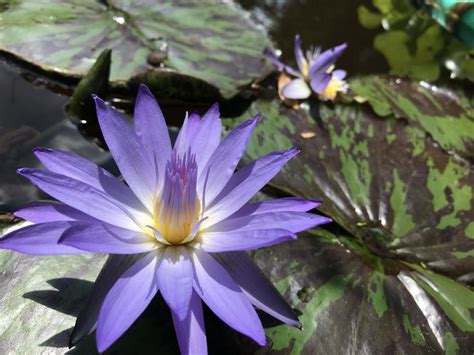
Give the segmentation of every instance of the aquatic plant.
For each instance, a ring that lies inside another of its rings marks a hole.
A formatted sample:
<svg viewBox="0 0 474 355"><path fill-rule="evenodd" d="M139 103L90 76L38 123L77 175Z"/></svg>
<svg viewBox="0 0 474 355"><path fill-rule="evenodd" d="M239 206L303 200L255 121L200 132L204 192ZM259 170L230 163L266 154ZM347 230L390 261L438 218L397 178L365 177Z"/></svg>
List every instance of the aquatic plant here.
<svg viewBox="0 0 474 355"><path fill-rule="evenodd" d="M139 90L135 111L134 128L116 111L99 98L95 97L99 122L106 142L128 186L104 169L72 153L42 148L35 149L35 153L48 170L22 168L18 172L61 203L34 204L16 211L15 215L34 223L13 232L0 239L0 247L34 255L53 255L87 253L118 254L95 285L94 297L78 318L72 337L72 343L93 330L96 323L97 350L104 351L124 333L146 308L158 291L170 307L181 353L206 353L207 349L201 300L229 326L251 338L261 345L265 345L265 333L253 305L292 326L299 326L297 318L278 293L243 251L267 246L295 239L295 233L329 222L329 218L306 212L321 202L297 198L286 198L254 203L248 201L298 153L297 148L269 153L233 173L258 122L259 115L236 126L221 143L221 123L217 104L212 106L202 118L195 114L188 115L172 148L165 121L159 107L147 87L142 85ZM110 279L118 276L118 280L110 285Z"/></svg>

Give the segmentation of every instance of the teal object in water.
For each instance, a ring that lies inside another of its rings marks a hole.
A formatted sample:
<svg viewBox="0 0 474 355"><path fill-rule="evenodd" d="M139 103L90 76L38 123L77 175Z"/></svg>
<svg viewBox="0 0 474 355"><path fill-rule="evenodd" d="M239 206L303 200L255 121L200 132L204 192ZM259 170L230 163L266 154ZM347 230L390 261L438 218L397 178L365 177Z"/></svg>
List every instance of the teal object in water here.
<svg viewBox="0 0 474 355"><path fill-rule="evenodd" d="M470 47L474 48L474 0L465 1L449 0L416 0L416 3L423 8L427 9L433 18L434 18L443 26L451 32L457 35L462 40L467 43Z"/></svg>

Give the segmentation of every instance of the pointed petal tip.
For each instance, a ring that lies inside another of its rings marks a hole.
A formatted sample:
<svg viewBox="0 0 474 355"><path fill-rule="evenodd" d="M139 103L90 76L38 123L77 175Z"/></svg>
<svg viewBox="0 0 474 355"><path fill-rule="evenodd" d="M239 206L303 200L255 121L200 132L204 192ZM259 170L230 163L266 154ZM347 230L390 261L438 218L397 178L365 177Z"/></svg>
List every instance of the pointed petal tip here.
<svg viewBox="0 0 474 355"><path fill-rule="evenodd" d="M348 44L347 43L343 43L335 47L336 49L341 50L345 50L348 46Z"/></svg>
<svg viewBox="0 0 474 355"><path fill-rule="evenodd" d="M140 83L138 89L138 93L137 98L141 95L145 95L150 97L154 99L155 99L154 96L149 88L146 84L142 83Z"/></svg>
<svg viewBox="0 0 474 355"><path fill-rule="evenodd" d="M275 56L275 54L269 47L265 47L263 51L263 55L264 54L267 56L271 56L271 57Z"/></svg>
<svg viewBox="0 0 474 355"><path fill-rule="evenodd" d="M35 154L38 153L50 153L54 151L53 149L42 147L35 147L33 150L33 151Z"/></svg>
<svg viewBox="0 0 474 355"><path fill-rule="evenodd" d="M262 347L263 347L267 344L267 340L264 332L262 327L262 334L258 334L258 336L253 337L253 338L256 343Z"/></svg>
<svg viewBox="0 0 474 355"><path fill-rule="evenodd" d="M150 90L146 84L142 83L140 83L139 86L139 90L144 90L150 92Z"/></svg>
<svg viewBox="0 0 474 355"><path fill-rule="evenodd" d="M241 123L240 126L242 128L248 127L253 125L254 126L256 125L261 117L260 113L257 113L255 116Z"/></svg>
<svg viewBox="0 0 474 355"><path fill-rule="evenodd" d="M301 50L302 44L302 40L300 34L298 33L299 34L295 34L294 43L295 47L296 47L300 50Z"/></svg>
<svg viewBox="0 0 474 355"><path fill-rule="evenodd" d="M213 110L214 111L219 111L219 102L216 102L210 106L209 111Z"/></svg>
<svg viewBox="0 0 474 355"><path fill-rule="evenodd" d="M301 152L301 150L300 149L296 147L294 147L290 148L290 149L286 151L286 153L290 158L290 159L292 158Z"/></svg>
<svg viewBox="0 0 474 355"><path fill-rule="evenodd" d="M103 340L96 334L96 343L97 351L101 354L105 352L112 344L108 341L107 340Z"/></svg>
<svg viewBox="0 0 474 355"><path fill-rule="evenodd" d="M107 110L108 108L107 104L101 98L94 94L92 96L96 104L96 108L102 110Z"/></svg>
<svg viewBox="0 0 474 355"><path fill-rule="evenodd" d="M252 119L255 123L255 124L259 124L262 118L262 116L260 112L259 112L257 113L256 113Z"/></svg>
<svg viewBox="0 0 474 355"><path fill-rule="evenodd" d="M324 217L319 225L325 224L333 222L333 220L331 218L327 217L325 217L325 219Z"/></svg>
<svg viewBox="0 0 474 355"><path fill-rule="evenodd" d="M315 207L319 206L324 203L322 202L324 201L317 199L306 199L306 201L312 203L316 205Z"/></svg>
<svg viewBox="0 0 474 355"><path fill-rule="evenodd" d="M19 175L27 177L27 175L29 175L33 173L37 169L27 168L20 168L16 170L16 173Z"/></svg>

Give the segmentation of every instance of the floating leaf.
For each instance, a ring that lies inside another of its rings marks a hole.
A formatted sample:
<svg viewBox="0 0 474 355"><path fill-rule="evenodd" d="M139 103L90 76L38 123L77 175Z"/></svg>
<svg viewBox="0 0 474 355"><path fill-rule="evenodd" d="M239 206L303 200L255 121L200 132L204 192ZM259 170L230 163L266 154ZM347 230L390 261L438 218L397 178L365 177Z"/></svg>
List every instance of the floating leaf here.
<svg viewBox="0 0 474 355"><path fill-rule="evenodd" d="M7 354L13 352L23 354L49 353L88 354L97 354L95 338L95 333L90 334L69 351L69 338L75 323L75 318L86 303L97 275L106 258L104 255L89 255L38 257L0 250L0 353ZM152 353L159 349L160 354L169 355L179 354L178 346L169 309L161 297L157 296L129 330L107 350L105 354L115 354ZM244 354L252 353L261 348L246 337L237 333L227 326L209 310L204 308L209 352L217 354L238 352ZM0 236L25 224L9 215L0 214Z"/></svg>
<svg viewBox="0 0 474 355"><path fill-rule="evenodd" d="M279 290L296 310L303 327L302 331L283 325L277 325L267 328L267 336L272 340L272 352L280 354L328 354L359 353L379 354L386 353L418 354L435 353L467 353L474 345L472 311L474 307L473 291L450 279L423 269L413 270L398 261L378 257L345 233L327 231L316 236L305 235L297 241L256 252L254 258L267 274L271 275Z"/></svg>
<svg viewBox="0 0 474 355"><path fill-rule="evenodd" d="M0 9L0 50L29 63L44 71L65 77L78 77L86 73L103 49L112 49L111 81L114 86L141 81L147 82L160 95L193 95L194 99L216 99L220 94L227 98L236 94L253 80L264 76L273 68L262 56L262 48L272 45L265 34L246 16L245 12L232 3L207 0L198 2L161 0L144 0L140 1L122 0L99 1L95 0L80 1L76 0L30 1L8 0ZM187 88L187 92L174 92L173 85Z"/></svg>
<svg viewBox="0 0 474 355"><path fill-rule="evenodd" d="M276 101L259 100L254 103L241 119L260 111L263 117L247 150L247 161L274 150L296 145L302 150L270 184L289 194L324 200L321 210L331 216L345 231L331 237L331 247L322 245L311 247L311 242L300 249L272 249L274 254L263 254L261 263L272 277L279 273L283 289L292 295L295 306L303 307L301 318L309 324L307 331L302 334L281 328L277 333L267 332L274 342L274 349L292 353L338 353L350 350L373 353L394 352L415 353L446 350L450 347L471 348L474 343L474 320L470 316L474 310L474 304L464 298L473 299L474 293L461 284L474 285L474 203L473 199L474 173L469 163L449 154L434 142L419 125L410 125L392 116L383 119L376 116L370 108L354 104L329 106L323 103L310 102L308 108L292 109ZM296 299L298 288L310 288L308 308ZM441 331L432 324L432 317L442 317ZM301 138L301 132L312 131L317 135L312 139ZM433 99L434 109L442 104ZM288 268L288 263L297 265L296 269ZM450 127L445 127L446 135L451 133ZM331 250L328 256L323 252L327 249ZM412 339L405 346L405 339Z"/></svg>
<svg viewBox="0 0 474 355"><path fill-rule="evenodd" d="M363 6L359 6L358 11L359 22L366 28L375 28L377 24L377 18L385 31L376 35L374 39L374 47L384 55L390 67L390 73L397 75L408 75L414 79L434 81L440 77L442 65L450 71L452 77L466 78L474 81L474 61L471 50L468 45L457 39L423 11L415 8L411 0L372 0L373 5L379 11L371 11ZM465 38L471 30L460 26L458 35ZM445 3L451 5L455 2L449 1ZM452 16L453 20L461 17ZM429 1L432 7L434 2ZM461 4L460 9L465 9Z"/></svg>
<svg viewBox="0 0 474 355"><path fill-rule="evenodd" d="M435 141L447 151L451 151L474 163L474 110L472 104L462 91L437 86L426 83L420 83L406 79L381 76L368 76L355 79L351 81L351 88L358 95L366 98L378 115L383 116L394 115L398 118L406 119L412 123L415 122L430 134Z"/></svg>

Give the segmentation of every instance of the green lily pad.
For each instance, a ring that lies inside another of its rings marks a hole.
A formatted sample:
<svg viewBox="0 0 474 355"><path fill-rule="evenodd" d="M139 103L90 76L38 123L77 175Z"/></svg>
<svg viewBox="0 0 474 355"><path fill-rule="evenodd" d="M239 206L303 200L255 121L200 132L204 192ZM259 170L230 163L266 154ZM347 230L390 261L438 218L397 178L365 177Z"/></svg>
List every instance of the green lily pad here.
<svg viewBox="0 0 474 355"><path fill-rule="evenodd" d="M68 332L75 322L75 316L80 310L81 306L87 299L87 294L92 285L90 281L94 279L104 260L104 256L94 256L88 255L52 257L33 257L3 250L0 253L0 269L2 273L0 279L0 352L6 354L13 351L32 354L40 352L49 353L57 352L61 348L67 348ZM2 213L0 221L0 236L8 231L22 226L22 222L10 218ZM69 278L61 279L65 275Z"/></svg>
<svg viewBox="0 0 474 355"><path fill-rule="evenodd" d="M55 353L82 354L97 354L95 338L95 333L90 334L69 351L69 338L75 323L76 318L82 308L86 303L94 282L107 256L102 255L87 255L38 257L0 250L0 353L7 354L14 352L21 354ZM170 355L179 354L178 346L169 310L161 297L156 297L148 308L122 337L107 350L105 354L132 354L137 352L152 353L159 349L161 354ZM214 316L206 310L206 324L209 347L215 353L228 353L238 347L249 349L256 348L241 343L239 339L243 338L227 328ZM8 215L0 214L0 237L5 233L21 226L25 223Z"/></svg>
<svg viewBox="0 0 474 355"><path fill-rule="evenodd" d="M343 232L326 232L316 236L302 236L298 241L259 251L255 255L256 262L272 277L278 288L296 311L303 326L302 330L279 325L267 328L266 333L272 341L272 353L285 354L340 354L344 353L395 354L425 354L430 353L467 354L474 345L472 310L474 306L474 294L470 289L448 278L419 267L414 269L396 260L377 257L364 246L355 242L353 237Z"/></svg>
<svg viewBox="0 0 474 355"><path fill-rule="evenodd" d="M420 83L412 80L385 76L367 76L351 80L351 88L358 95L366 98L376 113L380 116L392 116L407 120L420 126L430 134L433 139L445 149L473 162L474 162L474 109L473 104L461 90L452 90L448 88L434 85L424 82Z"/></svg>
<svg viewBox="0 0 474 355"><path fill-rule="evenodd" d="M271 44L265 33L252 22L243 10L233 3L207 0L198 2L162 0L158 1L146 0L139 1L121 0L98 1L58 0L42 2L10 0L4 1L0 9L0 51L13 56L42 70L63 77L79 77L85 74L104 49L112 49L112 63L110 78L113 86L134 85L139 81L147 83L161 96L180 97L173 87L173 83L188 90L181 95L193 95L194 99L215 99L220 95L226 98L233 96L255 79L263 77L273 68L263 57L261 49Z"/></svg>
<svg viewBox="0 0 474 355"><path fill-rule="evenodd" d="M373 7L377 10L373 11L362 5L358 7L358 20L363 27L371 29L383 27L385 31L376 35L374 39L374 48L383 54L389 65L391 74L400 75L407 75L415 79L433 81L440 78L442 66L450 71L452 77L474 80L474 60L472 56L472 47L455 37L428 15L426 11L415 8L414 1L406 0L372 0ZM453 26L453 32L466 42L472 28L460 27ZM441 8L440 4L428 3L435 8ZM451 16L451 19L462 19L462 16ZM461 4L457 10L464 9Z"/></svg>
<svg viewBox="0 0 474 355"><path fill-rule="evenodd" d="M259 111L263 117L247 150L246 160L249 161L273 150L297 146L302 150L270 184L287 194L323 199L321 210L333 218L344 231L323 236L322 241L301 242L301 247L286 246L262 253L261 264L293 301L293 305L302 311L301 319L309 325L304 334L281 328L274 333L267 332L275 344L273 349L291 353L343 353L349 351L375 353L416 353L454 349L470 349L474 343L474 293L466 285L474 286L474 202L473 198L474 174L470 163L446 152L419 126L394 117L378 118L369 107L353 104L332 105L310 101L297 111L277 101L258 100L241 118L229 122L230 127ZM296 298L309 291L307 306ZM454 126L445 126L446 134L450 134ZM433 99L434 110L442 104ZM439 317L443 325L432 324Z"/></svg>

